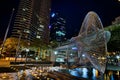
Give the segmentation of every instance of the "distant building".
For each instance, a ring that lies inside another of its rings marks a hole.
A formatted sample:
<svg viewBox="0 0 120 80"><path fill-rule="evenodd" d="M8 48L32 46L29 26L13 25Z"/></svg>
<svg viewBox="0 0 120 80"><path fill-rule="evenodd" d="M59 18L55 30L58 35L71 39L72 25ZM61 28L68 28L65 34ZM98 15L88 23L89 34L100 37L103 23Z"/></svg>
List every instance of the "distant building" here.
<svg viewBox="0 0 120 80"><path fill-rule="evenodd" d="M17 37L17 38L21 35L22 35L21 38L24 39L31 41L32 41L36 38L39 39L45 43L48 43L49 41L49 27L48 29L50 19L49 14L50 14L51 0L20 0L17 13L15 18L14 25L12 32L12 36L11 34L12 37Z"/></svg>
<svg viewBox="0 0 120 80"><path fill-rule="evenodd" d="M59 42L67 40L66 39L66 30L65 25L66 27L66 22L64 18L59 15L59 13L52 13L51 16L50 28L51 26L50 31L51 42L53 40L55 40Z"/></svg>

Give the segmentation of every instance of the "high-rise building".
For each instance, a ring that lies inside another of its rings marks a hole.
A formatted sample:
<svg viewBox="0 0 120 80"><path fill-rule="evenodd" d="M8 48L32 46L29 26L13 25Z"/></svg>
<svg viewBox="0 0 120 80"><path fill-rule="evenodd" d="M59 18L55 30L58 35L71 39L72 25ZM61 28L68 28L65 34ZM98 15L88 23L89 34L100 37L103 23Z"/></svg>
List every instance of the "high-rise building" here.
<svg viewBox="0 0 120 80"><path fill-rule="evenodd" d="M21 34L21 38L24 39L32 41L36 38L37 38L44 42L44 43L48 43L49 41L49 27L48 29L50 19L49 17L51 4L51 0L20 0L17 13L15 18L14 25L12 32L12 37L19 37Z"/></svg>
<svg viewBox="0 0 120 80"><path fill-rule="evenodd" d="M62 17L57 13L52 13L51 15L51 19L50 26L51 26L50 30L50 34L51 40L55 40L59 42L67 40L66 39L66 27L65 29L66 22L64 18Z"/></svg>

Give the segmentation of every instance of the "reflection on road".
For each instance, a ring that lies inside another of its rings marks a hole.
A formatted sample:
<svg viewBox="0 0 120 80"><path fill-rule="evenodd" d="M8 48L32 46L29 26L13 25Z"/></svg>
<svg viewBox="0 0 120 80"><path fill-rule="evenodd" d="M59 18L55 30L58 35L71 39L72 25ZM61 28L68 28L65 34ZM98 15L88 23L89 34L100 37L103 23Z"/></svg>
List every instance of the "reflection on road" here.
<svg viewBox="0 0 120 80"><path fill-rule="evenodd" d="M69 70L69 72L70 74L75 76L80 77L86 78L92 80L97 80L101 79L108 80L119 80L120 78L120 72L119 74L120 71L114 71L106 70L104 74L102 76L101 73L99 71L93 68L94 69L90 68L92 69L88 68L77 68L75 69Z"/></svg>

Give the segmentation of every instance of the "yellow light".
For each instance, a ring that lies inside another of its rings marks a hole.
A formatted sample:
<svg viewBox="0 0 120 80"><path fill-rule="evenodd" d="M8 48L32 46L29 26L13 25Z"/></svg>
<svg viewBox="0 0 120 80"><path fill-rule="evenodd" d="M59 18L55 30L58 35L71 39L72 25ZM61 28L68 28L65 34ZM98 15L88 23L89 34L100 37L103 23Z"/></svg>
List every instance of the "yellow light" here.
<svg viewBox="0 0 120 80"><path fill-rule="evenodd" d="M97 78L99 75L98 70L95 70L95 74Z"/></svg>
<svg viewBox="0 0 120 80"><path fill-rule="evenodd" d="M120 0L118 0L119 1L120 3Z"/></svg>

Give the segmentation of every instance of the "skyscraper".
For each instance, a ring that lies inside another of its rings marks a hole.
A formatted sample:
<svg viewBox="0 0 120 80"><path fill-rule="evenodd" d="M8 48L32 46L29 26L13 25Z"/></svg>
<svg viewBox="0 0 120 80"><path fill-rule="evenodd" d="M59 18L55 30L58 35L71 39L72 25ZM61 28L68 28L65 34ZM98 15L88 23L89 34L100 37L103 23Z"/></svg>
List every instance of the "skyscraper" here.
<svg viewBox="0 0 120 80"><path fill-rule="evenodd" d="M65 36L66 34L66 27L65 29L66 22L64 18L59 15L61 14L56 13L52 13L51 16L51 20L50 24L51 24L50 32L51 40L55 40L59 42L63 41L67 38Z"/></svg>
<svg viewBox="0 0 120 80"><path fill-rule="evenodd" d="M50 19L49 21L49 15L51 8L50 10L51 2L50 0L20 0L17 13L15 18L14 25L12 32L12 37L19 37L21 34L21 38L24 39L31 41L32 41L36 38L39 39L45 43L48 43L49 41L49 29L48 27Z"/></svg>

